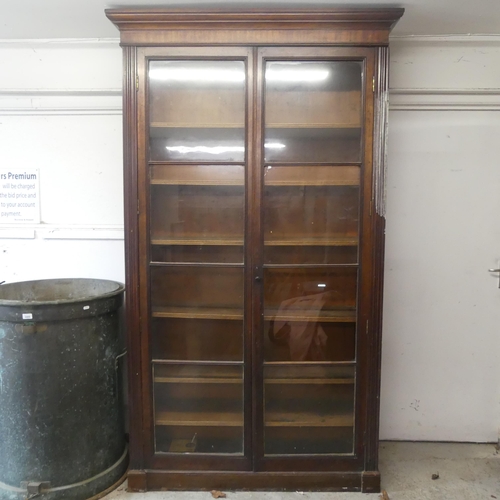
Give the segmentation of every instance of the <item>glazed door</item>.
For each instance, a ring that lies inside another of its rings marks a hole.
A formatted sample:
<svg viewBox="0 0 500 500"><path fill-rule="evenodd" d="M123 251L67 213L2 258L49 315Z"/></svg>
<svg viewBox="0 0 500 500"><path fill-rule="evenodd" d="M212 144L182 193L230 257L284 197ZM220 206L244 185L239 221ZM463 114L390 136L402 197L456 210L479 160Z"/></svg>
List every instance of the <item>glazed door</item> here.
<svg viewBox="0 0 500 500"><path fill-rule="evenodd" d="M252 67L251 54L247 49L171 49L144 50L142 73L146 83L143 95L145 114L142 118L147 139L140 149L143 153L140 176L145 184L145 232L142 236L143 278L148 284L149 294L142 297L143 309L148 312L143 319L144 331L150 332L147 350L145 392L151 395L151 406L146 408L144 421L151 437L145 456L151 458L150 466L181 470L185 468L235 470L250 470L250 449L251 441L250 350L248 346L249 293L247 227L249 158L252 154L250 113L252 98L248 69Z"/></svg>
<svg viewBox="0 0 500 500"><path fill-rule="evenodd" d="M141 282L141 328L144 333L142 350L144 407L143 429L149 437L144 452L146 467L176 470L325 470L363 470L363 441L361 432L368 417L366 405L369 348L367 340L372 269L370 202L372 195L373 78L375 53L372 49L280 48L149 48L139 50L139 108L139 132L139 179Z"/></svg>
<svg viewBox="0 0 500 500"><path fill-rule="evenodd" d="M363 297L363 288L369 284L370 260L360 243L363 232L369 225L369 205L362 202L363 198L370 200L371 180L371 139L373 131L373 95L372 91L373 55L371 50L318 49L282 49L266 48L259 51L259 154L256 162L261 208L257 231L260 239L258 273L262 279L255 291L255 301L261 307L254 317L259 333L255 347L255 369L257 402L255 457L257 470L286 470L287 464L297 470L328 470L336 460L362 468L360 421L365 418L363 400L365 394L362 363L366 348L363 314L369 310L369 297ZM362 243L369 245L370 234L366 231Z"/></svg>

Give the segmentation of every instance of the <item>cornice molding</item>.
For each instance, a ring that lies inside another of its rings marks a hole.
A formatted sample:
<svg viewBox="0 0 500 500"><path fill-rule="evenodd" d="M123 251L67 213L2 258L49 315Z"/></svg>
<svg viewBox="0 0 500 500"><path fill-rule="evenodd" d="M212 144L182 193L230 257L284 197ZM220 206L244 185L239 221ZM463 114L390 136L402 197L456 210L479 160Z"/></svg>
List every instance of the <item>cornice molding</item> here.
<svg viewBox="0 0 500 500"><path fill-rule="evenodd" d="M448 35L390 35L389 39L391 43L429 44L462 44L466 43L473 44L500 44L500 35L494 34L450 34Z"/></svg>
<svg viewBox="0 0 500 500"><path fill-rule="evenodd" d="M96 90L86 89L4 89L0 91L0 115L6 116L17 115L122 115L122 94L121 89L102 89Z"/></svg>
<svg viewBox="0 0 500 500"><path fill-rule="evenodd" d="M455 89L395 89L390 89L389 96L390 96L389 105L391 111L500 111L500 88Z"/></svg>
<svg viewBox="0 0 500 500"><path fill-rule="evenodd" d="M0 47L11 48L30 48L34 46L48 48L60 46L76 47L80 46L84 47L101 48L105 48L114 47L119 48L119 37L115 38L98 38L92 39L88 38L84 39L69 38L65 39L61 38L51 39L0 39Z"/></svg>

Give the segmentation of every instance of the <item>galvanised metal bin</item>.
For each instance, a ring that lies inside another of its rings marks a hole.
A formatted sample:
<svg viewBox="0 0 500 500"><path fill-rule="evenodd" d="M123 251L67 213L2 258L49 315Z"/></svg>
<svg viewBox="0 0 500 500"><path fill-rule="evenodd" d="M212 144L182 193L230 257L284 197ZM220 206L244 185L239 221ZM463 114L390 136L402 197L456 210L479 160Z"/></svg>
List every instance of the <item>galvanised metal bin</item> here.
<svg viewBox="0 0 500 500"><path fill-rule="evenodd" d="M126 472L128 458L123 421L123 405L119 369L123 349L120 332L120 318L124 292L123 285L114 281L87 279L59 279L19 282L0 286L0 500L16 500L29 498L77 500L90 498L118 483Z"/></svg>

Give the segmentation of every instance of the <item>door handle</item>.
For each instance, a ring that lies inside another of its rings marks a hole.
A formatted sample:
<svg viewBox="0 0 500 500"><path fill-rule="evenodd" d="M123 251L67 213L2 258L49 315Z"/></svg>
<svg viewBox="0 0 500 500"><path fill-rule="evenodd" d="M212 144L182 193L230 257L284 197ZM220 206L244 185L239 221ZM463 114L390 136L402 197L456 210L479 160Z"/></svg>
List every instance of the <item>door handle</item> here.
<svg viewBox="0 0 500 500"><path fill-rule="evenodd" d="M496 269L491 268L487 270L489 271L487 272L494 273L500 273L500 268L496 268ZM500 287L500 274L499 276L499 289Z"/></svg>
<svg viewBox="0 0 500 500"><path fill-rule="evenodd" d="M254 278L255 282L261 282L262 280L262 273L260 268L259 267L255 267L255 274Z"/></svg>

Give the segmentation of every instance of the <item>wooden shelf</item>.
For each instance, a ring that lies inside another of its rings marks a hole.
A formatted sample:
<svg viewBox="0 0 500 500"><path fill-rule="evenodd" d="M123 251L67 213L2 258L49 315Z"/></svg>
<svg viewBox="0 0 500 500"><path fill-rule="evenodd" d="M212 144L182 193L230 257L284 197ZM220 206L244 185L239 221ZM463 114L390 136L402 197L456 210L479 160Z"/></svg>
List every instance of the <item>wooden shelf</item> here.
<svg viewBox="0 0 500 500"><path fill-rule="evenodd" d="M278 167L265 167L264 181L266 187L300 187L304 186L321 187L336 186L343 187L347 186L358 188L360 183L360 165L338 165L334 166L316 165L302 166L298 165L290 166L286 165ZM244 187L244 165L180 165L152 164L150 184L154 186L196 186L219 187Z"/></svg>
<svg viewBox="0 0 500 500"><path fill-rule="evenodd" d="M243 427L243 412L188 412L162 411L155 414L155 425L160 426L191 426L214 427Z"/></svg>
<svg viewBox="0 0 500 500"><path fill-rule="evenodd" d="M169 238L165 239L159 238L154 238L150 241L152 245L180 246L243 246L243 238L190 238Z"/></svg>
<svg viewBox="0 0 500 500"><path fill-rule="evenodd" d="M215 308L198 308L176 307L155 307L152 312L152 316L156 318L174 318L197 319L211 319L234 320L243 320L243 310L237 309Z"/></svg>
<svg viewBox="0 0 500 500"><path fill-rule="evenodd" d="M243 427L243 416L242 412L188 412L162 411L155 414L155 425L160 426L183 426L218 427ZM352 413L339 414L335 415L321 415L313 413L299 412L278 412L273 411L265 413L265 427L352 427L354 423L354 417Z"/></svg>
<svg viewBox="0 0 500 500"><path fill-rule="evenodd" d="M239 129L243 129L244 125L239 123L223 122L220 123L216 122L179 122L150 122L150 128L155 129ZM359 130L361 127L359 123L346 123L330 122L312 123L308 122L304 123L274 122L265 125L266 129L321 129L344 130Z"/></svg>
<svg viewBox="0 0 500 500"><path fill-rule="evenodd" d="M213 179L209 180L197 179L151 179L151 185L180 186L215 186L213 187L231 186L244 187L244 182L239 180ZM332 181L317 179L305 179L301 180L279 180L266 182L264 186L279 187L291 187L295 186L299 187L304 186L320 187L335 186L346 186L359 187L359 181L353 180L344 180Z"/></svg>
<svg viewBox="0 0 500 500"><path fill-rule="evenodd" d="M158 376L154 378L154 383L165 383L188 384L242 384L243 382L242 378L216 377L166 377Z"/></svg>
<svg viewBox="0 0 500 500"><path fill-rule="evenodd" d="M326 238L302 238L274 239L270 239L265 237L264 246L322 246L326 247L331 246L358 246L358 237L340 237L324 239Z"/></svg>
<svg viewBox="0 0 500 500"><path fill-rule="evenodd" d="M356 310L322 310L316 314L308 314L307 310L288 311L285 313L279 313L279 310L266 310L263 318L267 321L273 320L278 321L299 321L308 322L312 321L330 323L352 323L356 322ZM216 308L200 308L178 307L155 307L152 312L152 316L156 318L174 318L199 319L243 320L243 311L238 309Z"/></svg>
<svg viewBox="0 0 500 500"><path fill-rule="evenodd" d="M359 123L348 123L328 122L314 123L310 122L304 123L291 123L287 122L283 123L279 123L270 123L266 124L266 129L321 129L344 130L359 130L361 127Z"/></svg>
<svg viewBox="0 0 500 500"><path fill-rule="evenodd" d="M316 385L354 385L354 378L265 378L264 381L265 384L270 384L297 385L303 385L307 384Z"/></svg>
<svg viewBox="0 0 500 500"><path fill-rule="evenodd" d="M335 415L322 415L314 413L298 412L278 412L272 411L270 412L266 412L265 427L352 427L354 424L354 417L352 413L339 414Z"/></svg>
<svg viewBox="0 0 500 500"><path fill-rule="evenodd" d="M354 379L350 378L282 378L268 379L263 380L265 384L284 385L354 385ZM154 378L154 383L197 384L242 384L243 382L242 378L216 377L168 377L158 376Z"/></svg>
<svg viewBox="0 0 500 500"><path fill-rule="evenodd" d="M213 186L217 187L232 186L244 186L245 169L243 165L192 165L164 164L150 164L150 182L152 186Z"/></svg>
<svg viewBox="0 0 500 500"><path fill-rule="evenodd" d="M344 180L332 181L317 179L306 179L302 180L286 180L266 181L265 187L299 187L303 186L322 187L346 186L359 187L359 181L353 180Z"/></svg>
<svg viewBox="0 0 500 500"><path fill-rule="evenodd" d="M151 179L151 185L182 186L216 186L214 187L223 186L244 186L244 182L239 180L235 180L219 179L216 178L208 180L202 179L190 179L186 178L184 179L181 178L177 179Z"/></svg>
<svg viewBox="0 0 500 500"><path fill-rule="evenodd" d="M358 245L358 237L339 237L330 239L316 238L299 238L277 239L268 239L264 241L264 246L309 246L332 247L354 247ZM243 246L243 239L239 238L154 238L150 241L152 245L174 246Z"/></svg>
<svg viewBox="0 0 500 500"><path fill-rule="evenodd" d="M265 320L284 321L316 322L331 323L356 323L356 310L324 310L314 313L310 313L306 310L288 311L285 313L280 313L279 310L266 310L264 314Z"/></svg>
<svg viewBox="0 0 500 500"><path fill-rule="evenodd" d="M198 123L188 122L179 122L150 122L150 128L157 129L243 129L245 125L238 123L227 123L208 122L204 123L202 122Z"/></svg>

